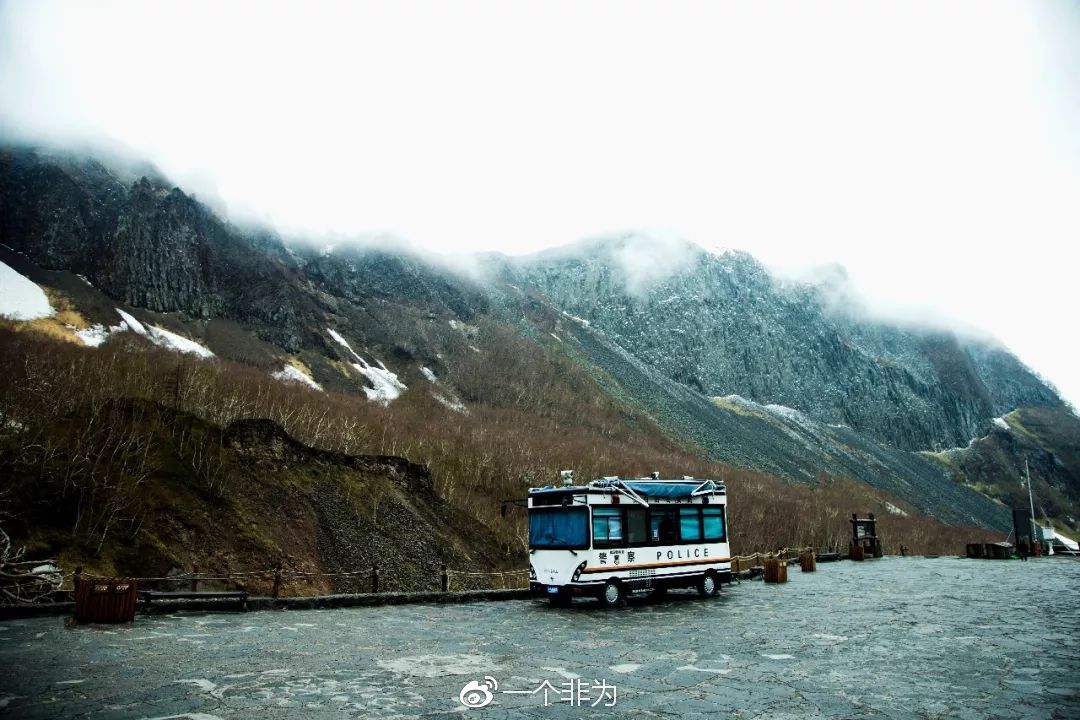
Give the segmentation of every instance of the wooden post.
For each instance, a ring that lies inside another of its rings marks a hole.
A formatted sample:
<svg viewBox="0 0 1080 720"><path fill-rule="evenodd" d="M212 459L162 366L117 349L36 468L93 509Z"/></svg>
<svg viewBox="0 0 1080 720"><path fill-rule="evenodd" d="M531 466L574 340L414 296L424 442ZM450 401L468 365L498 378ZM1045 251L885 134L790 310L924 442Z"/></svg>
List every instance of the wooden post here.
<svg viewBox="0 0 1080 720"><path fill-rule="evenodd" d="M283 562L279 561L275 569L274 580L272 590L272 598L279 598L281 586Z"/></svg>
<svg viewBox="0 0 1080 720"><path fill-rule="evenodd" d="M444 563L441 567L441 592L449 592L449 576L447 567Z"/></svg>
<svg viewBox="0 0 1080 720"><path fill-rule="evenodd" d="M371 593L378 593L380 584L380 570L378 566L373 564L371 574Z"/></svg>
<svg viewBox="0 0 1080 720"><path fill-rule="evenodd" d="M779 558L768 558L764 560L764 568L763 581L767 583L785 583L788 581L787 574L787 564L785 559L781 557Z"/></svg>
<svg viewBox="0 0 1080 720"><path fill-rule="evenodd" d="M77 566L74 572L73 581L73 589L77 595L77 593L83 570L82 566Z"/></svg>
<svg viewBox="0 0 1080 720"><path fill-rule="evenodd" d="M190 591L194 593L194 592L198 592L198 576L199 568L198 564L192 563L192 571L193 575L190 584Z"/></svg>

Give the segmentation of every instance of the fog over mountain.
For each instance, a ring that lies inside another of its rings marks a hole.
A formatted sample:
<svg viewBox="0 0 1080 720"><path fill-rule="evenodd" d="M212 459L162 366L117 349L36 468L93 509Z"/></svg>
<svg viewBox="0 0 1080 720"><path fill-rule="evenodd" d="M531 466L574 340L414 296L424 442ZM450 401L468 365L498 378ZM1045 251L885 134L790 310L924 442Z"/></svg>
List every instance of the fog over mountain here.
<svg viewBox="0 0 1080 720"><path fill-rule="evenodd" d="M780 274L804 276L808 268L837 263L847 269L851 297L878 318L960 327L995 336L1075 401L1080 397L1075 337L1058 331L1076 298L1072 288L1080 221L1071 208L1080 188L1077 13L1075 4L1032 2L902 3L872 10L854 2L736 6L691 3L672 8L594 3L567 16L556 9L482 5L487 21L479 25L453 8L403 5L392 8L315 2L265 13L259 4L69 2L6 2L0 10L0 118L9 136L70 147L91 143L152 162L179 186L233 221L261 223L312 242L358 236L403 238L426 251L459 255L480 251L521 254L624 231L746 250ZM665 273L679 258L636 257L629 250L625 262ZM647 275L630 272L630 284L645 284Z"/></svg>

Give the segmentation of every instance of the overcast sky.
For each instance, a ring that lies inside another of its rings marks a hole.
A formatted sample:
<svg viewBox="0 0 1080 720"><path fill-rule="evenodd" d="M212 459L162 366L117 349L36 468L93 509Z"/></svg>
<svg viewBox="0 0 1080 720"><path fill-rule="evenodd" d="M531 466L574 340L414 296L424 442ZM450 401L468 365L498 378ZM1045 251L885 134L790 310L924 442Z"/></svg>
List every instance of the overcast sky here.
<svg viewBox="0 0 1080 720"><path fill-rule="evenodd" d="M820 263L841 262L877 311L893 316L946 319L992 332L1080 404L1080 335L1075 324L1080 194L1080 5L1067 2L618 2L364 3L72 2L29 0L0 5L0 112L7 125L38 139L115 141L152 160L183 187L221 198L231 217L262 219L289 233L390 233L442 252L496 249L517 254L618 230L646 230L679 235L704 246L744 248L771 265L795 271Z"/></svg>

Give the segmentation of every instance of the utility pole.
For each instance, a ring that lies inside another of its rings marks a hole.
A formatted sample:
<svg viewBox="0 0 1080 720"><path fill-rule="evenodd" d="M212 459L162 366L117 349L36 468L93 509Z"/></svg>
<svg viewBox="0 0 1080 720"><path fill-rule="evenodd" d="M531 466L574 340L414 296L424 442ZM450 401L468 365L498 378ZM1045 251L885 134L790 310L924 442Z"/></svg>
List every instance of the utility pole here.
<svg viewBox="0 0 1080 720"><path fill-rule="evenodd" d="M1036 527L1031 484L1028 460L1025 456L1025 474L1029 499L1030 516L1029 523L1029 533L1031 533L1031 541L1033 545L1036 542L1041 542L1041 538L1036 538Z"/></svg>

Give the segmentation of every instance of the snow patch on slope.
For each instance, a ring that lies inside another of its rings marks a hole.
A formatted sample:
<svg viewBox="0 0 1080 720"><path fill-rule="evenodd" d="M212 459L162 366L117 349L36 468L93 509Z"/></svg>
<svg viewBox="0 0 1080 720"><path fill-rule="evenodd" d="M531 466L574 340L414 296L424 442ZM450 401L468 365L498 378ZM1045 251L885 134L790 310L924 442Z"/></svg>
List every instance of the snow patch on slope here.
<svg viewBox="0 0 1080 720"><path fill-rule="evenodd" d="M331 328L328 328L328 332L333 339L348 350L352 355L358 359L360 359L356 352L352 349L350 345L341 335Z"/></svg>
<svg viewBox="0 0 1080 720"><path fill-rule="evenodd" d="M377 401L385 405L400 396L407 388L398 378L396 374L391 371L380 361L376 360L378 367L371 365L352 349L348 342L339 333L328 327L329 333L333 339L347 349L356 360L351 366L368 379L374 387L364 389L368 399Z"/></svg>
<svg viewBox="0 0 1080 720"><path fill-rule="evenodd" d="M431 396L441 404L450 409L466 415L468 411L465 405L450 392L449 396L436 392L432 392ZM441 385L433 371L429 368L421 365L420 370L421 374L430 382L434 384Z"/></svg>
<svg viewBox="0 0 1080 720"><path fill-rule="evenodd" d="M292 365L286 364L281 370L271 374L272 378L285 382L296 382L304 384L318 391L323 391L323 388L304 372Z"/></svg>
<svg viewBox="0 0 1080 720"><path fill-rule="evenodd" d="M182 353L195 355L204 358L214 357L214 353L200 344L189 339L156 326L148 326L148 330L152 341L159 346Z"/></svg>
<svg viewBox="0 0 1080 720"><path fill-rule="evenodd" d="M116 308L117 313L122 317L122 324L114 331L122 331L125 327L133 332L146 338L160 347L182 353L191 354L204 358L214 357L213 352L196 342L164 329L156 326L144 324L123 310Z"/></svg>
<svg viewBox="0 0 1080 720"><path fill-rule="evenodd" d="M121 317L123 326L135 333L144 336L148 336L146 329L142 323L126 312L117 308L116 311Z"/></svg>
<svg viewBox="0 0 1080 720"><path fill-rule="evenodd" d="M52 316L55 312L43 290L39 286L4 263L0 262L0 316L19 321L27 321Z"/></svg>
<svg viewBox="0 0 1080 720"><path fill-rule="evenodd" d="M565 317L574 321L580 324L585 327L590 327L591 323L587 320L577 316L570 314L565 311L561 311L561 314Z"/></svg>
<svg viewBox="0 0 1080 720"><path fill-rule="evenodd" d="M379 367L372 366L362 359L357 363L352 363L352 367L366 377L374 387L370 388L365 387L364 391L368 398L385 405L400 396L407 388L398 378L396 374L390 371L379 361Z"/></svg>
<svg viewBox="0 0 1080 720"><path fill-rule="evenodd" d="M112 332L122 331L121 326L115 326L108 328L101 324L96 324L87 328L79 330L75 330L74 333L87 347L98 347L104 343Z"/></svg>
<svg viewBox="0 0 1080 720"><path fill-rule="evenodd" d="M385 405L400 396L407 388L398 378L396 374L391 371L380 361L376 360L378 367L371 365L352 349L349 343L339 333L328 327L329 333L333 339L347 349L356 360L351 366L368 379L374 387L364 389L368 399L377 401Z"/></svg>
<svg viewBox="0 0 1080 720"><path fill-rule="evenodd" d="M1003 417L994 417L993 420L993 424L998 428L1005 430L1009 430L1009 426L1007 422Z"/></svg>

